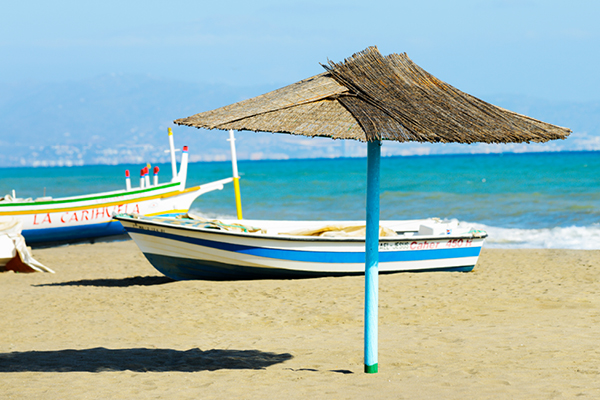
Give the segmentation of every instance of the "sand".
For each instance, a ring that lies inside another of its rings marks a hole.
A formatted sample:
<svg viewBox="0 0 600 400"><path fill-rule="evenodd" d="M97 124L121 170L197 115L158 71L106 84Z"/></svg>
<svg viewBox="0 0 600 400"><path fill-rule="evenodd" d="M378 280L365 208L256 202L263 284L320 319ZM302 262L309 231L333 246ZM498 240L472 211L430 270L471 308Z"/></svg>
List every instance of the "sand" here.
<svg viewBox="0 0 600 400"><path fill-rule="evenodd" d="M349 399L370 397L388 399L519 399L600 398L600 251L550 250L484 250L473 273L405 273L380 276L379 343L379 374L363 374L363 277L220 282L196 281L173 282L154 270L131 240L34 250L33 256L57 274L0 272L0 399L266 399L306 399L310 398Z"/></svg>

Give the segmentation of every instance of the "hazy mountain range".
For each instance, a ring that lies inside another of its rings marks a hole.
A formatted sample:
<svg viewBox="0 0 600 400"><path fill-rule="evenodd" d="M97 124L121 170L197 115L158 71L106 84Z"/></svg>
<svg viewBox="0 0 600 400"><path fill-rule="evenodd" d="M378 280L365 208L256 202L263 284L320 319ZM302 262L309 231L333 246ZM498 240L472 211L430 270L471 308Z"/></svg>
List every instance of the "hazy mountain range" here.
<svg viewBox="0 0 600 400"><path fill-rule="evenodd" d="M0 84L0 166L49 166L159 162L168 162L168 154L164 152L168 148L167 127L173 127L177 147L190 146L190 157L192 161L229 159L229 145L226 132L201 130L173 125L171 121L258 95L277 88L266 86L233 87L229 86L180 82L139 75L111 74L88 80L56 83L28 83ZM574 132L567 140L528 145L435 145L412 143L384 143L383 155L404 155L421 154L583 150L600 150L600 102L587 102L547 101L521 96L498 95L481 98L491 103L551 123L571 128ZM301 137L264 133L238 132L237 149L239 159L342 157L365 156L367 147L360 142Z"/></svg>

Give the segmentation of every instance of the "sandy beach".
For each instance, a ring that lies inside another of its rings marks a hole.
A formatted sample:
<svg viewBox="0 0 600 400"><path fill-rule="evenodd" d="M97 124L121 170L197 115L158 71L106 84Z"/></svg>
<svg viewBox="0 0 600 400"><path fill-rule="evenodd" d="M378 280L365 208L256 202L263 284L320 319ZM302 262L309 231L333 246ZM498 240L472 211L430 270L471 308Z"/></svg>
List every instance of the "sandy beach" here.
<svg viewBox="0 0 600 400"><path fill-rule="evenodd" d="M556 250L514 250L484 249L475 270L470 273L405 273L380 276L379 343L379 374L363 374L363 277L221 282L196 281L174 282L162 276L148 263L131 240L33 250L34 257L57 272L53 274L0 272L1 313L0 321L0 399L218 399L312 398L347 399L371 397L389 399L540 399L600 397L600 251Z"/></svg>

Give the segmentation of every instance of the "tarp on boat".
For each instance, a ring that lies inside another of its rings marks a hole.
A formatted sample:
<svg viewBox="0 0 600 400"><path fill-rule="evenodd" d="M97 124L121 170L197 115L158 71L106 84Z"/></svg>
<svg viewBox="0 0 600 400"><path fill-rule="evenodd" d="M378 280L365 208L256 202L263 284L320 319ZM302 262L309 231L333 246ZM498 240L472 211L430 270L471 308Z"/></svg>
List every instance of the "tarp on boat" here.
<svg viewBox="0 0 600 400"><path fill-rule="evenodd" d="M366 225L329 225L313 229L303 229L286 232L281 232L280 235L302 236L325 237L360 237L364 238L366 235ZM396 232L391 229L381 226L379 228L379 236L382 237L399 236Z"/></svg>

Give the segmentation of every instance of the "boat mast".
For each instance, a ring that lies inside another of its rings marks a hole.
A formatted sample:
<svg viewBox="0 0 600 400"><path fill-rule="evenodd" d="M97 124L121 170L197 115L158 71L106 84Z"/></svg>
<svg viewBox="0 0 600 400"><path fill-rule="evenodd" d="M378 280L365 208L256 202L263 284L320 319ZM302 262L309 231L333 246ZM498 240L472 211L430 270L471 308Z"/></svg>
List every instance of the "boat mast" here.
<svg viewBox="0 0 600 400"><path fill-rule="evenodd" d="M169 138L170 152L171 157L172 175L172 182L174 182L177 178L177 170L176 163L175 150L172 130L169 126L168 131Z"/></svg>
<svg viewBox="0 0 600 400"><path fill-rule="evenodd" d="M233 130L229 130L229 139L231 150L232 167L233 173L233 179L235 195L236 207L238 221L239 220L243 219L242 215L241 198L239 182L239 178L237 163L237 159L235 143L235 139Z"/></svg>
<svg viewBox="0 0 600 400"><path fill-rule="evenodd" d="M188 146L183 146L183 150L181 159L180 164L180 168L179 172L177 176L180 183L180 190L184 190L185 188L187 175L188 159Z"/></svg>

